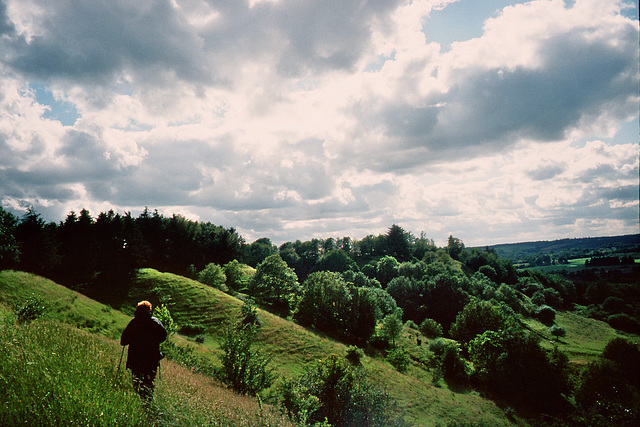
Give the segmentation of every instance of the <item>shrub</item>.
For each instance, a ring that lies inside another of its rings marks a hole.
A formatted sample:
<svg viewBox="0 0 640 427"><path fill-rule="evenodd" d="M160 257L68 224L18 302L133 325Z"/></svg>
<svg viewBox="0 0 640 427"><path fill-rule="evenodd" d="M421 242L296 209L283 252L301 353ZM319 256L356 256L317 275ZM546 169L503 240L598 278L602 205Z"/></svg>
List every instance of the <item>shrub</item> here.
<svg viewBox="0 0 640 427"><path fill-rule="evenodd" d="M212 287L227 292L228 288L226 284L226 275L223 268L219 265L214 263L209 263L198 275L198 280L202 283Z"/></svg>
<svg viewBox="0 0 640 427"><path fill-rule="evenodd" d="M174 321L171 315L169 309L163 304L153 310L153 315L161 321L167 332L168 337L171 337L178 329L178 325Z"/></svg>
<svg viewBox="0 0 640 427"><path fill-rule="evenodd" d="M305 425L359 426L361 425L386 427L406 425L394 400L382 389L371 382L363 368L355 368L336 355L332 355L316 363L297 379L281 381L278 386L279 404L293 420Z"/></svg>
<svg viewBox="0 0 640 427"><path fill-rule="evenodd" d="M511 328L500 331L487 331L473 339L469 346L470 359L474 364L476 380L483 386L511 402L515 402L531 407L532 409L550 411L557 409L563 402L562 396L568 389L567 377L568 363L566 356L556 349L548 353L540 347L535 336L526 333L521 328Z"/></svg>
<svg viewBox="0 0 640 427"><path fill-rule="evenodd" d="M613 314L620 313L624 312L627 308L625 301L622 298L611 296L604 300L601 306L606 312Z"/></svg>
<svg viewBox="0 0 640 427"><path fill-rule="evenodd" d="M562 327L555 325L554 325L549 328L549 333L553 336L557 338L564 337L566 334L566 329Z"/></svg>
<svg viewBox="0 0 640 427"><path fill-rule="evenodd" d="M20 323L25 323L34 320L43 316L47 310L47 308L42 299L32 294L26 301L17 307L16 312L17 317Z"/></svg>
<svg viewBox="0 0 640 427"><path fill-rule="evenodd" d="M636 319L624 313L621 313L612 315L607 318L607 322L614 328L622 331L636 334L640 333L640 322Z"/></svg>
<svg viewBox="0 0 640 427"><path fill-rule="evenodd" d="M238 327L228 326L223 333L223 341L220 347L224 354L221 359L222 363L222 377L237 393L254 395L271 385L273 378L272 371L268 366L271 359L260 351L251 349L255 337L256 329L253 325L236 326Z"/></svg>
<svg viewBox="0 0 640 427"><path fill-rule="evenodd" d="M352 365L356 366L360 366L361 364L361 360L364 355L363 350L358 347L353 345L348 347L347 352L345 357Z"/></svg>
<svg viewBox="0 0 640 427"><path fill-rule="evenodd" d="M531 302L536 305L544 305L546 302L545 296L543 292L541 291L535 291L531 297Z"/></svg>
<svg viewBox="0 0 640 427"><path fill-rule="evenodd" d="M425 337L430 338L434 338L442 336L443 332L442 327L439 323L432 319L426 318L420 325L420 331Z"/></svg>
<svg viewBox="0 0 640 427"><path fill-rule="evenodd" d="M419 330L418 325L412 320L407 320L409 321L405 322L405 327L415 330Z"/></svg>
<svg viewBox="0 0 640 427"><path fill-rule="evenodd" d="M465 382L468 378L469 374L469 368L466 361L462 357L460 353L460 347L456 342L442 339L438 339L431 343L429 349L433 352L433 356L431 360L430 365L435 383L440 377L444 377L447 381Z"/></svg>
<svg viewBox="0 0 640 427"><path fill-rule="evenodd" d="M397 348L392 350L387 354L386 359L392 366L401 373L405 373L408 367L410 360L410 358L407 352L404 348Z"/></svg>
<svg viewBox="0 0 640 427"><path fill-rule="evenodd" d="M626 378L637 387L640 387L640 350L636 344L624 338L616 337L609 342L602 353L602 357L612 361L617 364L619 368L623 371Z"/></svg>
<svg viewBox="0 0 640 427"><path fill-rule="evenodd" d="M537 308L534 313L536 317L543 323L547 325L552 325L555 319L556 311L548 305L544 305Z"/></svg>
<svg viewBox="0 0 640 427"><path fill-rule="evenodd" d="M184 335L191 336L195 336L204 333L205 329L205 327L201 324L187 323L189 324L184 325L179 328L179 333Z"/></svg>
<svg viewBox="0 0 640 427"><path fill-rule="evenodd" d="M226 279L226 284L228 288L237 291L246 288L250 281L251 277L255 272L253 268L234 259L223 266Z"/></svg>
<svg viewBox="0 0 640 427"><path fill-rule="evenodd" d="M261 324L261 321L258 316L257 309L255 303L252 298L247 298L244 302L243 306L241 308L241 313L242 319L241 321L242 325L254 325L260 328Z"/></svg>

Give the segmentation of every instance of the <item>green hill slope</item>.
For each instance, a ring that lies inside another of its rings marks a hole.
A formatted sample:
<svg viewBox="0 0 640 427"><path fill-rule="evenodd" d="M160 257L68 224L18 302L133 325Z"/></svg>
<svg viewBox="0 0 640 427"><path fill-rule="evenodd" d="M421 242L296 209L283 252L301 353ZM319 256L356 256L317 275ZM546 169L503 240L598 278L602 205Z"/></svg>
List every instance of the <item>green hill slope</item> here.
<svg viewBox="0 0 640 427"><path fill-rule="evenodd" d="M197 343L193 337L177 336L173 340L179 345L187 345L196 350L197 355L215 366L220 366L218 342L223 325L238 318L243 301L193 280L147 268L139 271L136 281L121 306L123 313L40 277L25 273L6 271L0 272L0 300L6 307L15 305L34 295L42 299L48 307L46 319L32 323L48 325L52 322L61 322L111 338L118 338L129 319L137 301L148 298L154 305L166 304L178 325L200 324L205 328L204 342ZM428 351L427 339L420 347L416 345L415 331L406 329L401 341L414 357L406 373L400 373L381 357L363 357L363 364L375 381L383 385L398 402L412 425L458 424L471 423L475 425L503 425L512 424L498 405L471 390L450 389L446 383L433 384L431 373L419 360L424 360ZM225 417L237 416L243 419L243 425L261 425L267 415L259 415L260 409L255 400L240 397L222 388L212 379L197 375L169 360L164 360L158 387L157 404L162 407L165 421L169 418L203 421L215 415ZM263 325L258 336L258 346L274 355L273 365L282 376L297 376L313 362L332 354L345 355L345 345L262 310L257 310ZM91 341L91 346L104 346L104 366L115 367L120 354L117 342L95 336L72 328L79 340ZM578 355L581 341L571 341L573 324L582 329L586 326L575 319L563 323L567 330L566 341ZM598 339L586 352L595 353L601 345ZM117 386L114 393L127 393L127 390ZM51 323L47 328L62 328L61 324ZM230 393L223 397L211 398L216 393ZM198 425L185 420L177 425ZM606 341L608 334L604 330L602 342ZM111 373L106 367L103 376Z"/></svg>
<svg viewBox="0 0 640 427"><path fill-rule="evenodd" d="M383 359L365 357L362 362L374 379L388 389L389 393L395 398L406 413L408 420L415 425L429 425L468 422L471 418L475 424L498 425L510 424L503 411L493 402L479 396L476 392L462 391L452 392L446 385L434 386L431 381L431 375L422 364L413 361L406 374L400 373ZM125 310L132 310L135 302L141 299L147 299L156 304L167 304L175 321L180 325L195 323L203 324L207 329L205 342L199 347L212 356L213 363L219 363L214 356L218 353L217 341L224 323L237 320L243 302L218 290L183 277L148 269L139 270L136 282L129 295ZM262 323L257 344L274 356L273 365L284 376L294 376L302 373L309 364L332 354L344 355L347 349L345 345L260 309L258 313ZM415 339L406 331L405 344L415 346ZM426 344L419 350L426 352Z"/></svg>
<svg viewBox="0 0 640 427"><path fill-rule="evenodd" d="M133 387L130 375L119 363L121 352L117 341L84 331L55 319L65 311L50 311L41 318L31 321L18 323L15 313L4 303L0 303L0 389L4 390L0 404L0 425L12 425L163 426L175 425L184 426L218 425L227 426L255 426L292 425L289 421L270 406L261 404L254 399L237 395L210 378L198 375L171 361L163 360L153 404L144 409ZM42 291L42 301L53 308L67 292L50 281L21 273L0 272L0 296L3 301L11 300L18 301L20 293L31 291ZM86 306L100 310L100 303L86 301Z"/></svg>

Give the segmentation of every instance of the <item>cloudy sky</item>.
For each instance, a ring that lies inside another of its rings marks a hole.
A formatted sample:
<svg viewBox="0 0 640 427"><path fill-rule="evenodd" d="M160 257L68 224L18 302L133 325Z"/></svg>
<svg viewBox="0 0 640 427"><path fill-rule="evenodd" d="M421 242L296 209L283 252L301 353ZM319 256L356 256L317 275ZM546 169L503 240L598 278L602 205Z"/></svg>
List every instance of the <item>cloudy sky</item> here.
<svg viewBox="0 0 640 427"><path fill-rule="evenodd" d="M62 221L71 210L88 209L94 216L109 209L138 215L144 207L237 229L248 242L267 236L277 244L288 241L385 233L393 223L443 244L451 233L468 246L534 240L638 233L638 45L638 12L636 0L413 0L0 0L0 204L20 217L32 205L47 221Z"/></svg>

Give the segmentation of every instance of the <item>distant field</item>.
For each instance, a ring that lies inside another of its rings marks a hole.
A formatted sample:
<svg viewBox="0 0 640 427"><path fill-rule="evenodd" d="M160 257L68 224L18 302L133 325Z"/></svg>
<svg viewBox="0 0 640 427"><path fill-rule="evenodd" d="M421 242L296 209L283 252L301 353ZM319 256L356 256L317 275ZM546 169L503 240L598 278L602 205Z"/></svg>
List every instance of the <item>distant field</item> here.
<svg viewBox="0 0 640 427"><path fill-rule="evenodd" d="M587 269L594 268L592 269L611 268L622 268L626 267L625 265L615 266L603 266L585 267L585 261L590 260L592 257L585 257L583 258L577 258L568 260L568 264L559 264L544 266L526 266L514 264L517 268L523 268L535 270L550 273L554 272L571 271L576 271L582 269ZM640 258L634 258L635 264L640 264Z"/></svg>

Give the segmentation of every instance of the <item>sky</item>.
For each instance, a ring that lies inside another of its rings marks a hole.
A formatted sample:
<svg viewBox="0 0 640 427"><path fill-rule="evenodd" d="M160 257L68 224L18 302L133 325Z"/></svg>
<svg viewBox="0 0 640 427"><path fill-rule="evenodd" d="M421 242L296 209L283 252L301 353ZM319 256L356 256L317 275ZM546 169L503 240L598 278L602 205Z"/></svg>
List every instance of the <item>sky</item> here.
<svg viewBox="0 0 640 427"><path fill-rule="evenodd" d="M20 217L31 206L47 221L61 222L71 212L87 208L94 217L109 210L138 216L144 208L236 229L248 243L267 236L275 243L316 238L362 237L386 233L393 223L444 246L449 234L461 239L467 246L639 233L639 45L638 6L636 0L482 0L0 0L0 205Z"/></svg>

